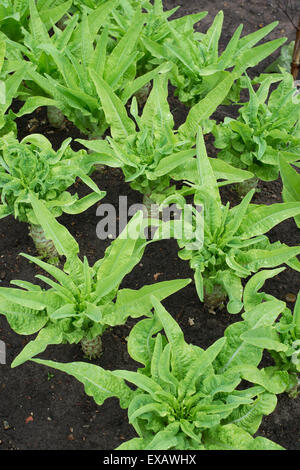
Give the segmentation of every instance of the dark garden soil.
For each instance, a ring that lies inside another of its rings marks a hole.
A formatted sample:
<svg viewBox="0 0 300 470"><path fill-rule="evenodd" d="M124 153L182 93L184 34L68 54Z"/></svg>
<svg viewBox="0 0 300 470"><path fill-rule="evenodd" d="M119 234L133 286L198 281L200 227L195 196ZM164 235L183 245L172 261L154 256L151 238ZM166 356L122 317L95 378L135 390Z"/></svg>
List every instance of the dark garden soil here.
<svg viewBox="0 0 300 470"><path fill-rule="evenodd" d="M114 449L123 442L135 436L135 431L128 423L126 410L121 410L117 399L109 399L100 407L84 393L83 386L72 377L54 370L29 362L15 369L10 368L11 362L31 338L15 334L9 327L5 319L0 316L0 339L6 343L7 353L7 365L0 365L0 449ZM221 46L222 50L239 24L244 23L244 34L249 33L275 20L279 20L279 27L269 35L270 40L285 35L290 40L294 39L295 30L283 12L276 7L276 0L227 0L186 0L182 1L164 0L165 8L169 9L178 5L182 6L176 16L208 10L209 14L198 26L198 30L205 31L219 10L224 9L225 18ZM206 348L222 335L228 325L240 319L221 310L214 315L208 312L199 301L193 284L164 301L165 308L176 318L184 332L186 341ZM20 279L32 281L40 269L19 256L20 252L34 253L34 247L26 226L10 217L0 221L0 285L7 286L12 279ZM165 241L149 245L141 262L124 280L122 287L138 288L157 281L193 277L187 263L177 258L177 244L173 241ZM300 450L300 398L292 399L285 395L280 395L275 412L263 420L258 434L271 439L290 450ZM96 227L99 220L94 206L81 215L73 216L64 215L59 219L79 242L82 256L86 254L91 264L102 256L110 241L99 240L96 235ZM112 370L121 368L135 370L139 366L127 355L126 340L134 321L130 319L126 325L105 332L103 339L104 352L97 364ZM64 131L58 131L49 127L44 110L40 109L36 113L18 120L19 137L38 132L48 137L56 149L66 137L78 138L80 134L70 123ZM117 208L119 195L127 196L129 205L142 200L140 194L132 190L124 182L121 171L108 169L101 173L94 173L93 177L100 188L108 192L103 202L110 202ZM279 275L266 283L266 291L285 301L287 294L298 294L300 283L300 274L288 268ZM41 357L62 362L84 361L79 345L50 346ZM300 244L300 233L292 218L276 227L269 234L272 241L280 240L290 245ZM261 183L253 202L269 204L281 201L281 184L279 180L271 183ZM172 98L171 103L177 124L185 120L187 109ZM228 187L221 192L224 200L236 204L238 200L234 190ZM73 189L81 195L85 194L86 188L79 181ZM261 73L272 59L268 59L256 69L256 73ZM221 119L224 115L223 110L216 112L216 119ZM213 147L208 142L208 152L213 153ZM233 109L226 109L226 113L232 113ZM17 102L12 106L17 109Z"/></svg>

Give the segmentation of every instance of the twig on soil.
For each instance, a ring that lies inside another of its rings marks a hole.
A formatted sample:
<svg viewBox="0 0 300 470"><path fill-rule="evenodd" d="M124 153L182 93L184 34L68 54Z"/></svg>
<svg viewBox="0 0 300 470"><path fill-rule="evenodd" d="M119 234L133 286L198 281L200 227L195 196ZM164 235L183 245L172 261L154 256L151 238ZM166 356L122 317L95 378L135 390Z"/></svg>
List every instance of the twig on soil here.
<svg viewBox="0 0 300 470"><path fill-rule="evenodd" d="M300 16L299 14L299 19L298 26L296 34L296 38L293 53L291 67L291 73L293 76L294 80L297 80L300 64Z"/></svg>

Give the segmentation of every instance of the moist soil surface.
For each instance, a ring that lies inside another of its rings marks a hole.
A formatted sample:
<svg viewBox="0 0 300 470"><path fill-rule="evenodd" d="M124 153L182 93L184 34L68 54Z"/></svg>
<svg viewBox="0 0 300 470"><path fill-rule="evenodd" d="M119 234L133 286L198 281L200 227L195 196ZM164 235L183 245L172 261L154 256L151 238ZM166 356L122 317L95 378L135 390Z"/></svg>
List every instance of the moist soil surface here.
<svg viewBox="0 0 300 470"><path fill-rule="evenodd" d="M100 407L84 393L83 386L73 377L31 362L26 363L14 369L9 366L21 349L34 337L16 335L10 328L5 318L0 316L0 339L6 343L7 364L0 367L0 449L49 449L94 449L111 450L137 434L128 422L126 410L121 409L116 399L109 399ZM220 47L222 51L240 22L244 24L243 34L252 32L278 19L280 24L269 36L269 40L286 35L290 41L294 39L295 31L292 25L275 0L237 0L233 2L216 0L190 0L180 1L164 0L165 9L181 6L175 16L208 10L208 16L197 25L198 31L206 31L218 11L223 9L225 17ZM198 299L193 282L189 286L168 298L163 304L177 321L184 332L186 341L205 348L222 336L226 327L241 317L228 314L224 308L211 314ZM12 279L33 281L36 274L41 273L40 269L18 254L22 252L34 254L34 247L26 225L9 217L0 221L0 286L8 286ZM178 258L176 241L169 240L148 245L141 263L123 280L122 287L135 288L158 281L193 277L188 263ZM273 440L287 449L300 450L300 398L293 399L282 393L278 398L278 405L273 413L264 418L258 434ZM58 219L64 224L79 243L82 256L86 254L91 264L101 257L111 240L99 240L96 235L96 226L100 219L94 206L83 214L74 216L64 215ZM136 320L129 320L125 326L114 328L105 332L103 338L104 351L102 357L94 362L109 370L120 369L135 370L140 366L129 357L126 346L126 339ZM45 110L41 108L34 113L17 120L19 139L30 133L41 133L48 137L56 148L69 136L75 138L82 137L77 129L69 122L65 130L57 130L50 127L47 121ZM110 203L117 207L120 195L128 197L128 205L142 201L141 195L125 183L121 172L117 169L105 169L102 173L94 172L93 178L100 188L108 192L101 203ZM265 291L285 301L287 294L298 294L300 275L288 268L275 278L266 282ZM50 347L40 357L62 362L84 361L79 345L61 345ZM290 245L300 244L300 233L292 218L279 225L268 234L272 242L279 240ZM281 181L268 183L261 182L253 202L268 204L281 202ZM187 109L174 98L169 99L177 125L185 120ZM222 199L236 205L238 199L233 187L222 188ZM214 117L219 120L235 111L231 107L219 110ZM276 54L257 67L251 74L263 72L267 65L275 58ZM85 194L86 188L79 182L71 189L81 195ZM208 140L208 153L214 156L214 149ZM21 105L15 101L12 107L16 111ZM79 144L73 143L74 149L80 148Z"/></svg>

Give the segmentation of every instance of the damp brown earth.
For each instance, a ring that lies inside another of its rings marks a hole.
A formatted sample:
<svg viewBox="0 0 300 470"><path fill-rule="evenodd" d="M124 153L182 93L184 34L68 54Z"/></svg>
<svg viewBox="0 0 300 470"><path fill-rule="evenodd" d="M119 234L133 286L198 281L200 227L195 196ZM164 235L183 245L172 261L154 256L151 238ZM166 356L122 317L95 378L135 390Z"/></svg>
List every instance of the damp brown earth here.
<svg viewBox="0 0 300 470"><path fill-rule="evenodd" d="M83 386L72 377L30 362L14 369L9 368L12 360L32 338L15 334L9 327L5 319L0 316L0 339L6 343L7 365L0 365L0 449L66 449L114 449L123 442L135 436L135 431L128 423L126 410L120 409L117 399L109 399L100 407L84 393ZM222 51L239 23L244 23L244 34L250 33L278 19L280 25L268 36L271 40L285 35L292 41L295 33L290 21L278 7L276 1L239 0L231 1L186 0L182 1L164 0L165 9L181 6L176 16L207 10L209 15L196 26L199 31L206 31L218 11L222 9L225 15L223 33L220 44ZM213 315L208 312L199 301L192 283L186 288L165 301L164 305L179 323L184 332L186 341L206 348L222 335L227 326L238 319L222 310ZM0 286L8 286L12 278L33 281L40 269L19 256L20 252L34 253L34 248L26 226L10 217L0 221ZM192 277L188 263L177 258L177 247L174 241L168 240L149 245L141 262L124 280L122 287L136 288L158 281ZM279 395L276 410L262 421L259 434L273 440L287 449L300 450L300 398L292 399L285 395ZM98 219L95 206L84 213L73 217L65 215L59 219L78 241L82 256L86 255L91 263L102 257L109 241L99 240L96 235ZM117 327L105 332L103 340L104 353L96 363L107 369L123 369L135 370L138 366L127 354L126 339L135 321L131 320L125 326ZM62 132L49 127L44 110L40 109L32 115L25 116L17 121L20 139L31 132L39 132L48 137L56 149L66 137L80 138L80 133L70 123ZM103 202L108 202L118 207L119 195L128 196L128 205L141 201L140 194L130 189L119 170L108 169L101 173L95 173L93 177L100 188L108 192ZM300 282L300 274L288 268L278 276L266 282L266 291L285 301L287 294L298 294ZM65 362L84 360L79 345L61 345L48 348L40 357ZM279 225L269 233L271 241L279 240L290 245L300 244L300 232L292 219ZM281 184L279 180L271 183L261 183L254 202L268 204L281 201ZM184 121L187 109L172 97L170 102L177 124ZM236 204L237 198L233 188L222 189L223 200ZM254 73L261 73L276 55L255 68ZM235 112L230 107L217 112L215 119L222 119L226 113ZM72 188L83 196L85 189L79 182ZM13 102L13 108L17 110L21 103ZM208 151L213 154L213 147L208 143Z"/></svg>

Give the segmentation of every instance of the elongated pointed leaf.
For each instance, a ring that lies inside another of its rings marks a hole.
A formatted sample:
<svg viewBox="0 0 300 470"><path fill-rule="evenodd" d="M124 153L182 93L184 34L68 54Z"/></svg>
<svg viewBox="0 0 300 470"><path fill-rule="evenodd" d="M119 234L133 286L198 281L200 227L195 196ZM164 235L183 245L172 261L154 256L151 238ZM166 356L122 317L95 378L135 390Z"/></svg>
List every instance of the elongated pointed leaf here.
<svg viewBox="0 0 300 470"><path fill-rule="evenodd" d="M243 256L243 264L249 269L254 272L255 272L262 268L273 268L286 262L290 259L300 254L300 247L291 247L282 245L284 246L270 250L257 249L248 250L247 254Z"/></svg>
<svg viewBox="0 0 300 470"><path fill-rule="evenodd" d="M78 214L84 212L89 208L98 202L104 197L106 196L106 192L104 191L100 193L92 193L74 202L72 205L66 206L63 209L64 212L70 214Z"/></svg>
<svg viewBox="0 0 300 470"><path fill-rule="evenodd" d="M241 238L245 239L264 234L281 222L289 218L300 214L300 201L298 202L293 202L273 204L269 206L262 205L256 208L246 215L246 216L240 227Z"/></svg>
<svg viewBox="0 0 300 470"><path fill-rule="evenodd" d="M129 222L116 240L112 244L108 255L103 260L97 273L98 279L104 279L123 265L131 265L130 257L141 257L147 242L145 238L142 234L143 220L143 214L139 210Z"/></svg>
<svg viewBox="0 0 300 470"><path fill-rule="evenodd" d="M128 351L130 355L135 361L139 362L145 366L150 365L152 352L154 348L155 339L152 337L162 329L161 323L157 317L153 316L152 318L148 318L140 321L133 327L130 333L128 340Z"/></svg>
<svg viewBox="0 0 300 470"><path fill-rule="evenodd" d="M95 9L89 14L88 19L89 27L92 37L95 37L100 28L104 25L107 21L108 16L118 4L121 0L107 0L106 2L102 3L99 7ZM81 28L79 27L76 32L74 36L74 44L79 43L81 39Z"/></svg>
<svg viewBox="0 0 300 470"><path fill-rule="evenodd" d="M195 152L196 151L192 149L190 150L185 150L169 155L165 158L161 159L155 170L153 174L153 178L158 178L166 174L168 174L177 167L182 164L189 160L194 156Z"/></svg>
<svg viewBox="0 0 300 470"><path fill-rule="evenodd" d="M198 128L201 123L210 118L210 117L217 108L224 100L229 92L235 80L239 75L239 73L229 73L228 71L228 75L212 90L198 103L192 107L184 124L181 125L178 130L181 135L191 136L195 136L198 131Z"/></svg>
<svg viewBox="0 0 300 470"><path fill-rule="evenodd" d="M14 360L11 365L12 368L20 365L26 361L30 359L36 355L45 351L48 345L53 344L58 344L62 343L63 338L63 334L60 328L53 324L49 324L42 329L37 336L35 340L31 341L26 345L22 351Z"/></svg>
<svg viewBox="0 0 300 470"><path fill-rule="evenodd" d="M242 74L246 69L250 67L254 67L260 62L270 55L283 44L286 40L286 38L279 38L261 45L245 51L240 54L236 61L236 66L235 68L236 72Z"/></svg>
<svg viewBox="0 0 300 470"><path fill-rule="evenodd" d="M244 289L243 298L244 306L246 311L249 310L257 305L259 305L266 296L266 293L257 293L267 279L272 278L276 276L281 272L287 268L284 267L276 269L272 270L264 270L257 273L253 275L247 283Z"/></svg>
<svg viewBox="0 0 300 470"><path fill-rule="evenodd" d="M90 70L90 74L99 95L102 107L104 111L107 122L111 127L111 133L113 138L117 140L126 139L130 134L135 132L135 126L132 120L128 116L125 108L122 102L114 93L107 83L92 70Z"/></svg>
<svg viewBox="0 0 300 470"><path fill-rule="evenodd" d="M132 383L142 390L146 391L148 393L153 396L155 392L158 392L162 390L160 386L153 380L151 378L139 373L134 372L125 370L116 370L112 372L114 376L119 377Z"/></svg>
<svg viewBox="0 0 300 470"><path fill-rule="evenodd" d="M184 340L184 336L182 331L177 323L171 316L158 300L152 295L152 302L155 309L156 314L159 318L162 324L172 349L172 366L174 375L176 379L181 379L185 376L186 372L190 365L194 362L196 355L191 345L188 345Z"/></svg>
<svg viewBox="0 0 300 470"><path fill-rule="evenodd" d="M240 203L233 216L229 221L226 227L226 229L225 234L223 238L223 242L231 240L231 239L235 234L239 228L242 223L248 207L253 196L255 191L255 189L253 189L244 197L241 203Z"/></svg>
<svg viewBox="0 0 300 470"><path fill-rule="evenodd" d="M103 369L97 365L81 362L76 362L65 364L56 362L37 359L32 360L43 365L57 369L67 373L68 374L73 376L84 385L85 392L88 396L92 396L95 401L98 405L102 405L107 398L116 397L120 400L120 406L123 408L127 408L133 396L133 392L129 387L125 385L124 381L111 372Z"/></svg>
<svg viewBox="0 0 300 470"><path fill-rule="evenodd" d="M44 310L46 307L46 302L45 295L41 292L25 291L20 289L0 287L0 295L9 301L28 308L36 310Z"/></svg>
<svg viewBox="0 0 300 470"><path fill-rule="evenodd" d="M57 267L43 261L36 257L34 257L24 253L19 253L23 256L39 266L47 272L52 276L63 286L68 290L74 295L78 294L79 292L78 288L70 277Z"/></svg>
<svg viewBox="0 0 300 470"><path fill-rule="evenodd" d="M270 24L258 30L243 37L239 42L239 50L241 53L248 49L252 48L257 43L271 32L279 23L278 21L275 21Z"/></svg>
<svg viewBox="0 0 300 470"><path fill-rule="evenodd" d="M48 34L47 29L40 16L36 7L35 1L33 0L29 0L30 19L29 23L31 32L34 38L37 42L38 43L43 44L47 44L45 43L50 42L50 38Z"/></svg>
<svg viewBox="0 0 300 470"><path fill-rule="evenodd" d="M56 23L67 13L70 8L72 4L72 0L70 0L51 8L45 9L41 9L39 13L40 17L46 28L48 30Z"/></svg>
<svg viewBox="0 0 300 470"><path fill-rule="evenodd" d="M121 100L125 105L131 97L139 90L152 80L159 74L163 74L168 72L172 69L172 64L168 62L164 62L164 63L155 68L149 72L138 77L133 81L126 84L123 91L121 95Z"/></svg>
<svg viewBox="0 0 300 470"><path fill-rule="evenodd" d="M123 289L118 292L116 303L116 308L126 316L139 316L146 315L152 309L151 295L153 295L160 301L188 285L191 281L191 279L179 279L177 280L167 281L145 286L138 290Z"/></svg>
<svg viewBox="0 0 300 470"><path fill-rule="evenodd" d="M36 216L39 221L45 232L46 237L53 240L55 246L57 250L60 255L68 257L72 257L76 256L79 251L79 246L75 240L68 231L63 225L59 224L55 218L41 201L36 198L37 197L30 192L30 200L34 211Z"/></svg>

